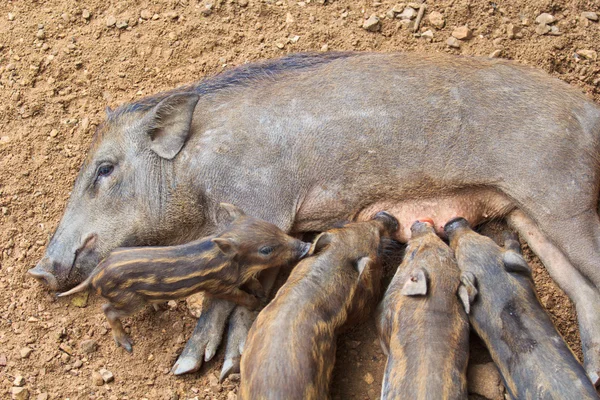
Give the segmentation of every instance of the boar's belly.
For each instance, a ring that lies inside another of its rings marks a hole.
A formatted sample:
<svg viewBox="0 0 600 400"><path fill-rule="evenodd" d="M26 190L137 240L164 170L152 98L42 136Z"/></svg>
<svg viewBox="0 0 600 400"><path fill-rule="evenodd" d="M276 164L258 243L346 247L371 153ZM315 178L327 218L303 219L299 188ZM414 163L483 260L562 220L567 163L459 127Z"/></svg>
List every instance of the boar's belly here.
<svg viewBox="0 0 600 400"><path fill-rule="evenodd" d="M424 218L429 218L434 221L436 232L444 238L443 227L448 221L456 217L462 217L468 220L472 226L494 218L503 217L515 208L511 200L500 192L492 189L473 188L461 190L453 193L438 196L434 198L426 198L395 201L387 200L373 203L361 210L356 216L355 220L369 220L379 211L384 210L394 215L400 223L400 228L395 238L402 242L407 242L410 237L410 228L414 221Z"/></svg>

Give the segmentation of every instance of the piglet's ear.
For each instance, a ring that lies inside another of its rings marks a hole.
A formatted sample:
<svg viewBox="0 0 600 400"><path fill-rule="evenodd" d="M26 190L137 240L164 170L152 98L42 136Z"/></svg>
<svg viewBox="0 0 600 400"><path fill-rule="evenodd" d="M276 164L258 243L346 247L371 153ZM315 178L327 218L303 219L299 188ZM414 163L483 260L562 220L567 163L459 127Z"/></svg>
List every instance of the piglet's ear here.
<svg viewBox="0 0 600 400"><path fill-rule="evenodd" d="M233 239L227 238L214 238L210 240L223 252L223 253L227 255L231 255L237 252L237 244Z"/></svg>
<svg viewBox="0 0 600 400"><path fill-rule="evenodd" d="M476 278L474 274L470 272L465 272L461 275L460 280L461 282L458 289L458 296L462 303L465 310L466 314L470 314L471 306L475 300L476 296L478 295L477 282Z"/></svg>
<svg viewBox="0 0 600 400"><path fill-rule="evenodd" d="M173 159L179 152L184 145L190 135L192 118L196 105L199 100L199 96L194 93L178 93L170 96L164 99L150 110L146 115L144 119L148 126L148 134L151 140L150 149L164 159Z"/></svg>
<svg viewBox="0 0 600 400"><path fill-rule="evenodd" d="M356 263L356 268L359 274L359 278L361 277L365 270L367 270L372 262L372 260L368 257L363 257L359 259L358 259Z"/></svg>
<svg viewBox="0 0 600 400"><path fill-rule="evenodd" d="M408 278L404 284L401 290L401 294L407 296L423 296L427 294L428 286L428 277L424 268L418 268L411 272Z"/></svg>
<svg viewBox="0 0 600 400"><path fill-rule="evenodd" d="M324 232L317 236L309 250L308 255L311 256L319 252L330 244L332 239L332 235L330 233Z"/></svg>
<svg viewBox="0 0 600 400"><path fill-rule="evenodd" d="M220 210L224 212L227 216L225 219L231 222L242 216L246 215L245 214L242 209L232 204L228 203L220 203L219 206Z"/></svg>

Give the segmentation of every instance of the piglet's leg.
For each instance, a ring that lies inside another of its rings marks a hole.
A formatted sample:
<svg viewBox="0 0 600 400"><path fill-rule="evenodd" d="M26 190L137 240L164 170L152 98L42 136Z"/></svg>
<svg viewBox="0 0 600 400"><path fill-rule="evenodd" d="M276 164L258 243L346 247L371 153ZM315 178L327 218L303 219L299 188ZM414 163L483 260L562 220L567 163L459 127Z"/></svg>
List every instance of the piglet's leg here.
<svg viewBox="0 0 600 400"><path fill-rule="evenodd" d="M579 325L584 356L584 366L591 381L597 386L600 382L600 311L600 294L592 284L572 265L564 254L551 242L545 237L534 222L522 212L517 210L511 213L506 219L512 228L516 229L532 250L540 259L552 278L574 303L577 311Z"/></svg>
<svg viewBox="0 0 600 400"><path fill-rule="evenodd" d="M213 358L221 341L227 319L235 307L235 304L229 301L218 299L208 296L204 296L202 307L202 312L195 328L183 351L174 365L172 371L175 375L179 375L194 372L200 369L203 360L208 361Z"/></svg>
<svg viewBox="0 0 600 400"><path fill-rule="evenodd" d="M250 311L243 307L237 306L230 318L227 339L227 344L224 363L220 376L220 380L222 381L231 374L240 372L240 365L241 357L247 338L248 332L258 313ZM279 268L274 268L263 271L260 276L260 281L257 282L260 286L265 296L270 293L279 272Z"/></svg>
<svg viewBox="0 0 600 400"><path fill-rule="evenodd" d="M103 310L105 314L113 332L113 336L116 343L127 351L131 353L132 351L133 342L129 336L125 332L121 323L120 318L127 316L129 312L115 308L112 304L108 303L103 306Z"/></svg>

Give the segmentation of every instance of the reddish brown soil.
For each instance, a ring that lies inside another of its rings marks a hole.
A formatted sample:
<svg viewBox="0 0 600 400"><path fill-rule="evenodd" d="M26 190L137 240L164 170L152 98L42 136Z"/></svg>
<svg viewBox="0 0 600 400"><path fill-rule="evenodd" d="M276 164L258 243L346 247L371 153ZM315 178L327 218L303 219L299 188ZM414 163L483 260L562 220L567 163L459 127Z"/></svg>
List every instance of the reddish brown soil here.
<svg viewBox="0 0 600 400"><path fill-rule="evenodd" d="M196 324L182 302L174 309L156 313L148 309L127 321L137 345L132 356L115 347L95 297L84 309L72 306L69 299L57 301L24 273L38 261L63 211L71 187L96 125L104 118L104 106L114 106L248 62L299 51L354 50L437 52L486 56L498 49L501 56L540 68L600 100L598 63L575 54L581 50L600 50L600 25L580 18L581 11L600 11L600 1L533 0L492 3L486 0L446 0L429 3L428 11L442 12L447 20L444 29L434 29L425 17L422 30L432 29L434 36L431 42L399 26L398 20L382 19L382 32L371 33L359 27L370 14L384 15L396 2L328 1L216 0L210 13L203 13L206 4L188 0L171 0L164 2L50 0L46 1L5 1L0 4L0 214L0 397L8 398L15 376L23 376L32 398L47 392L50 398L140 399L205 398L234 398L238 383L210 384L223 361L220 354L197 374L177 378L167 372ZM384 362L371 321L340 338L339 361L334 378L333 395L338 398L376 398ZM572 305L547 275L536 259L531 260L540 297L574 351L580 356L577 327ZM535 34L535 17L544 11L555 15L561 36ZM455 27L466 24L473 29L474 38L461 42L461 49L449 49L445 43ZM99 387L92 384L92 372L104 367L114 373L114 382ZM98 342L99 350L85 355L79 344L90 337ZM111 15L119 22L129 20L127 29L106 26ZM515 40L506 38L509 23L522 30ZM19 355L24 346L34 349L26 359ZM370 385L365 378L368 372L375 380ZM298 35L297 43L287 39Z"/></svg>

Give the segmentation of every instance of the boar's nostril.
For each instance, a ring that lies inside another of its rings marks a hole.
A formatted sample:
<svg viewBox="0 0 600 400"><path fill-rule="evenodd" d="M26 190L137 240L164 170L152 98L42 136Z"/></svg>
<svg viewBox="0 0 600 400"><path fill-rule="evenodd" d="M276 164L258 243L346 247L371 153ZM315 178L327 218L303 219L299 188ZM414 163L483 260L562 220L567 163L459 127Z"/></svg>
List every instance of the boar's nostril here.
<svg viewBox="0 0 600 400"><path fill-rule="evenodd" d="M54 291L58 290L58 283L56 278L50 273L46 271L38 269L38 267L28 270L29 275L30 275L36 279L45 286Z"/></svg>

